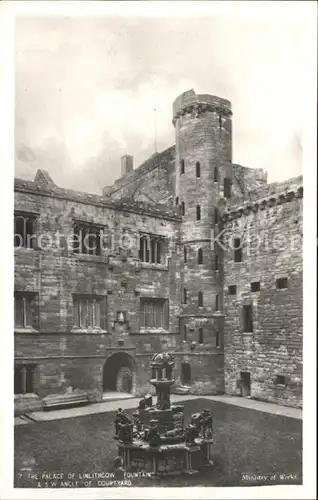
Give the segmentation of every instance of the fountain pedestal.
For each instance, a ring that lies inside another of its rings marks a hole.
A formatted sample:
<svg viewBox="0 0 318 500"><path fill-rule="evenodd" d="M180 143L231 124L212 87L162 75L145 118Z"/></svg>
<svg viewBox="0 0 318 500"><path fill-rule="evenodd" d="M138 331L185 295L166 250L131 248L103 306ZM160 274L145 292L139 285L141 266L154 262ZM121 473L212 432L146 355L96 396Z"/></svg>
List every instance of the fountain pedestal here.
<svg viewBox="0 0 318 500"><path fill-rule="evenodd" d="M141 399L138 408L133 415L133 421L125 413L119 410L116 416L115 423L118 454L121 459L121 465L124 470L130 471L134 470L147 472L157 476L173 475L185 473L190 474L196 473L205 467L213 465L211 458L212 446L213 421L211 413L207 410L192 415L189 425L184 426L184 409L182 405L171 405L170 398L170 391L174 381L172 377L172 370L174 363L172 356L167 353L160 353L153 356L151 363L152 375L150 382L156 389L157 402L153 406L151 395Z"/></svg>

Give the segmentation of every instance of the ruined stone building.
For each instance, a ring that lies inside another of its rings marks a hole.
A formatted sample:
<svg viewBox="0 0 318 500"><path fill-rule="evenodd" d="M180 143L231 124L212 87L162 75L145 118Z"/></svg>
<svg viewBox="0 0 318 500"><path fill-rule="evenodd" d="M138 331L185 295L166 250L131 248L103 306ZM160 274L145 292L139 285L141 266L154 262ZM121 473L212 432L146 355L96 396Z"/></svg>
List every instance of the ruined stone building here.
<svg viewBox="0 0 318 500"><path fill-rule="evenodd" d="M42 408L46 397L53 394L85 393L90 402L100 401L108 391L126 391L138 396L149 392L148 374L151 358L155 352L170 351L175 359L176 390L198 394L222 394L239 395L292 406L302 405L302 177L267 185L267 172L232 163L232 115L230 101L209 95L197 95L192 89L178 97L173 106L173 123L176 141L175 146L152 156L135 170L131 155L121 158L121 176L112 187L105 187L101 196L60 188L43 169L37 172L33 182L15 178L15 329L15 362L14 379L16 412Z"/></svg>

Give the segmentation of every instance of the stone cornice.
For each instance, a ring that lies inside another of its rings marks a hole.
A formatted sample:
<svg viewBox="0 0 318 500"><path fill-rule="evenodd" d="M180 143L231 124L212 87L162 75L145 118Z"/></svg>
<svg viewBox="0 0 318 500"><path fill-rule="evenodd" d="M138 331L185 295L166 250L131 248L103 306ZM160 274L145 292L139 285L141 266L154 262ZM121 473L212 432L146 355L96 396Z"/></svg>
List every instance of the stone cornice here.
<svg viewBox="0 0 318 500"><path fill-rule="evenodd" d="M14 192L23 192L31 195L48 197L75 202L87 205L97 206L114 210L120 212L129 212L139 214L145 216L150 216L179 222L182 218L171 208L157 204L152 206L152 205L141 202L116 201L105 197L93 194L78 192L66 189L57 188L49 190L36 186L34 182L30 181L25 181L21 179L15 179L14 186Z"/></svg>

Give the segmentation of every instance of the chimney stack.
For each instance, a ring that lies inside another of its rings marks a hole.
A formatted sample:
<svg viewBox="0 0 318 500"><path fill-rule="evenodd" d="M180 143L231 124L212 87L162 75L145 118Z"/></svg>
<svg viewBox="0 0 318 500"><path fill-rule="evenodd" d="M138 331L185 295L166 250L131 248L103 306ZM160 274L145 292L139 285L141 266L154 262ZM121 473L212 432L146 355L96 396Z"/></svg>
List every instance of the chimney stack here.
<svg viewBox="0 0 318 500"><path fill-rule="evenodd" d="M133 156L129 155L125 155L121 157L121 176L125 176L126 175L133 170Z"/></svg>

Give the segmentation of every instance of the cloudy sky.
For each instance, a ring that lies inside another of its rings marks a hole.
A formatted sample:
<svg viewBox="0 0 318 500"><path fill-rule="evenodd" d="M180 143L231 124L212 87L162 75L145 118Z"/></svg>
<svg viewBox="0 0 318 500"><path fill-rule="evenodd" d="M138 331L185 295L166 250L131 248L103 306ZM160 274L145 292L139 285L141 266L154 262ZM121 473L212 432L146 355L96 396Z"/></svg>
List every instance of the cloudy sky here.
<svg viewBox="0 0 318 500"><path fill-rule="evenodd" d="M284 16L232 16L219 12L213 15L193 18L179 17L156 18L120 17L76 18L48 17L18 18L16 24L16 91L15 124L16 155L15 176L33 180L37 168L45 168L59 186L100 193L103 186L112 184L120 175L120 157L125 153L133 155L136 167L154 152L154 107L156 111L157 146L160 151L174 144L174 129L172 123L172 102L180 93L192 88L197 92L218 95L232 101L234 117L233 162L252 167L268 169L269 181L281 180L301 174L305 70L304 65L306 47L304 41L306 26L297 12Z"/></svg>

